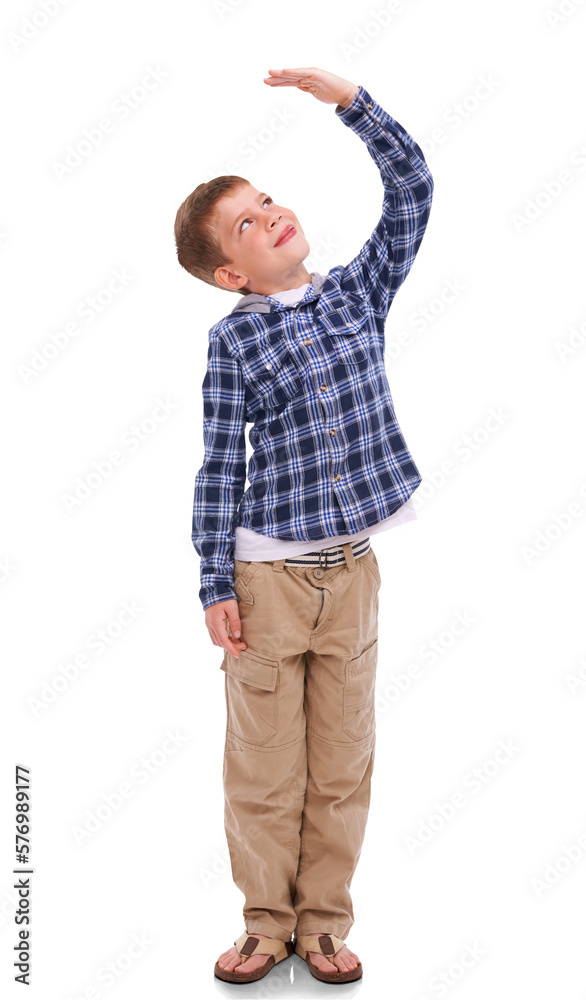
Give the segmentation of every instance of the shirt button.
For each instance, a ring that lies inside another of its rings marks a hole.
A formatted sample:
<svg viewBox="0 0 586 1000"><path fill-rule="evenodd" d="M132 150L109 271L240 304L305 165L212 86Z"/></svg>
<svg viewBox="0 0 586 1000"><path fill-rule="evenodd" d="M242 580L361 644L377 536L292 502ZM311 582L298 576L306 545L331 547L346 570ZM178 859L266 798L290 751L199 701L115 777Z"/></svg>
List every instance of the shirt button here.
<svg viewBox="0 0 586 1000"><path fill-rule="evenodd" d="M337 473L334 477L335 482L336 481L340 480L341 476L338 474Z"/></svg>
<svg viewBox="0 0 586 1000"><path fill-rule="evenodd" d="M268 370L272 370L272 364L268 363L265 366L266 369Z"/></svg>
<svg viewBox="0 0 586 1000"><path fill-rule="evenodd" d="M333 429L329 432L331 436L335 436L336 435L336 431L337 430Z"/></svg>
<svg viewBox="0 0 586 1000"><path fill-rule="evenodd" d="M371 111L373 106L371 102L367 103L367 108Z"/></svg>
<svg viewBox="0 0 586 1000"><path fill-rule="evenodd" d="M303 341L304 345L309 345L311 344L311 340L309 339L307 339Z"/></svg>
<svg viewBox="0 0 586 1000"><path fill-rule="evenodd" d="M327 387L325 384L321 384L320 389L323 392L327 391Z"/></svg>

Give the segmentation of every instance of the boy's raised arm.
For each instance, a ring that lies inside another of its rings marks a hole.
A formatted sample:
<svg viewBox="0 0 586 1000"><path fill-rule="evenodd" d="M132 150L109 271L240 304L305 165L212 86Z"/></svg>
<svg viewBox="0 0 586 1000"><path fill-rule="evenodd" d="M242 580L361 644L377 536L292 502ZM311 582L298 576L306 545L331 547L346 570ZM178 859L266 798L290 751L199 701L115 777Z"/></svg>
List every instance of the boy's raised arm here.
<svg viewBox="0 0 586 1000"><path fill-rule="evenodd" d="M422 241L429 218L434 188L432 175L420 147L404 127L375 101L361 85L349 107L336 107L336 115L364 141L371 156L380 171L384 192L381 218L359 252L343 269L341 287L365 297L376 313L383 318L387 315L394 296L409 272Z"/></svg>
<svg viewBox="0 0 586 1000"><path fill-rule="evenodd" d="M263 82L273 86L293 86L309 93L325 103L336 103L335 114L364 141L381 174L384 191L382 216L374 230L359 252L343 270L340 287L367 298L374 311L384 319L387 314L394 296L410 270L422 240L429 217L433 193L433 179L421 149L404 127L375 101L366 89L316 67L268 71L272 75Z"/></svg>

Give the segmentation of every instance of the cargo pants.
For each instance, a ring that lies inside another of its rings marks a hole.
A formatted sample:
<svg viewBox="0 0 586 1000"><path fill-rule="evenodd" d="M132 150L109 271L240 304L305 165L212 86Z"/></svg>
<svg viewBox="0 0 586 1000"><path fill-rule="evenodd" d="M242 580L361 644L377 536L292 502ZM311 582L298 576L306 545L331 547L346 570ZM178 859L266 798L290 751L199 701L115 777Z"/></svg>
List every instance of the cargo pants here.
<svg viewBox="0 0 586 1000"><path fill-rule="evenodd" d="M220 668L224 671L227 714L223 771L225 806L224 821L234 882L245 896L243 911L246 931L289 941L291 934L332 933L344 939L355 921L349 889L362 847L369 808L375 748L375 684L378 648L378 603L381 574L372 548L355 558L350 542L343 546L345 562L325 569L285 565L285 561L235 561L234 580L246 649L237 658L226 651Z"/></svg>

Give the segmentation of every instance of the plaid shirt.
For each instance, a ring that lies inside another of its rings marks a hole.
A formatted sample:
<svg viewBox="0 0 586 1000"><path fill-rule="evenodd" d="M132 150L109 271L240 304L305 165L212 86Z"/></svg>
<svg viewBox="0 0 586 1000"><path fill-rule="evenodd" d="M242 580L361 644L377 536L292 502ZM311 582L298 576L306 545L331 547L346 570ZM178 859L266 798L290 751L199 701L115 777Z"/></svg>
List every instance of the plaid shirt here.
<svg viewBox="0 0 586 1000"><path fill-rule="evenodd" d="M192 542L200 558L201 586L199 596L204 610L213 603L237 597L233 587L235 527L239 525L279 539L311 541L361 531L392 515L420 485L422 477L411 456L396 417L384 364L384 324L395 294L409 272L425 232L433 195L433 180L421 149L408 132L361 87L349 107L336 106L335 115L361 139L380 171L384 189L382 215L372 234L348 265L337 265L324 276L314 273L302 300L290 307L269 296L251 293L239 299L230 314L211 327L203 392L204 461L195 478ZM249 486L245 492L246 467L245 423L250 422L249 442L253 450L248 467Z"/></svg>

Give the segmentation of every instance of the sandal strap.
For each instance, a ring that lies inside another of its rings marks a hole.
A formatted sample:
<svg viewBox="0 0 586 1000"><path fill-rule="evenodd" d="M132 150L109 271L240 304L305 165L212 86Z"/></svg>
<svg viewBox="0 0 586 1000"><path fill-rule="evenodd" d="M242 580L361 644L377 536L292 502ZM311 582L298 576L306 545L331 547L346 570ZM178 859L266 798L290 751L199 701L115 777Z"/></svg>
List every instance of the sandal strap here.
<svg viewBox="0 0 586 1000"><path fill-rule="evenodd" d="M257 953L263 955L273 955L275 958L275 963L289 956L284 941L280 939L260 938L245 931L240 936L234 943L239 953L244 960Z"/></svg>
<svg viewBox="0 0 586 1000"><path fill-rule="evenodd" d="M345 941L332 934L313 934L311 935L302 935L296 938L296 951L301 957L306 958L308 952L319 952L330 959L345 945Z"/></svg>

